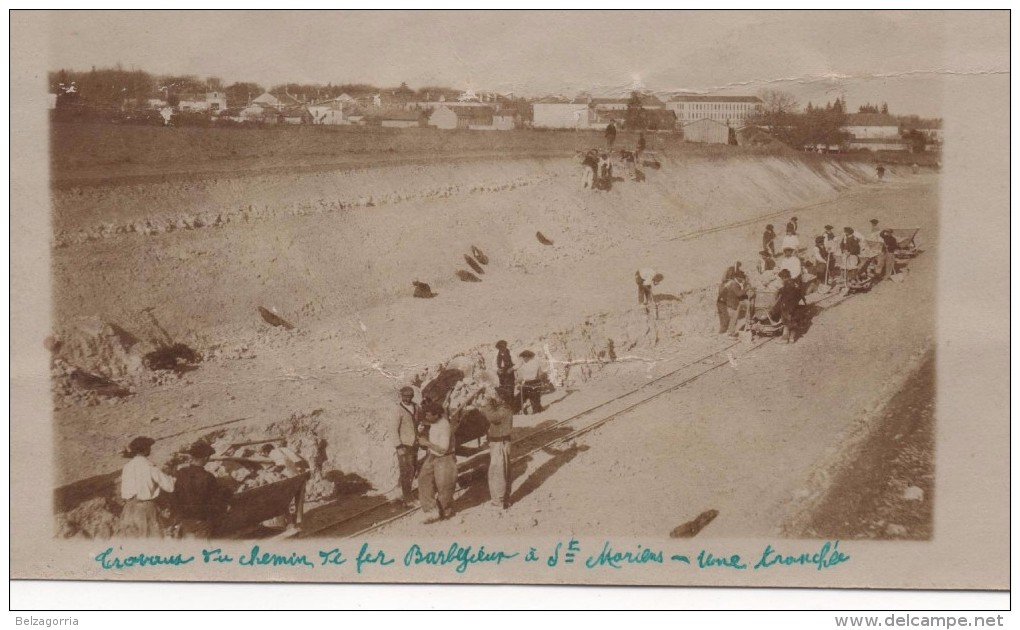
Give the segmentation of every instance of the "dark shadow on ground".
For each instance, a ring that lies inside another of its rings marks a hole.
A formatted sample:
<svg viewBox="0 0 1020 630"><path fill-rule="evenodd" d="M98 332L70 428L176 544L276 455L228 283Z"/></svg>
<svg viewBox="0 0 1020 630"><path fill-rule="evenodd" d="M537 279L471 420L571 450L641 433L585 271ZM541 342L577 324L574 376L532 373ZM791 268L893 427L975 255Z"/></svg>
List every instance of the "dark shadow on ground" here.
<svg viewBox="0 0 1020 630"><path fill-rule="evenodd" d="M120 470L95 476L63 486L54 490L53 498L54 512L65 512L73 509L83 502L96 498L114 499L118 494L118 487L120 476Z"/></svg>
<svg viewBox="0 0 1020 630"><path fill-rule="evenodd" d="M567 448L560 450L549 447L542 450L553 457L530 474L511 495L511 503L517 503L539 488L542 484L564 466L574 459L579 453L588 449L589 447L573 444Z"/></svg>

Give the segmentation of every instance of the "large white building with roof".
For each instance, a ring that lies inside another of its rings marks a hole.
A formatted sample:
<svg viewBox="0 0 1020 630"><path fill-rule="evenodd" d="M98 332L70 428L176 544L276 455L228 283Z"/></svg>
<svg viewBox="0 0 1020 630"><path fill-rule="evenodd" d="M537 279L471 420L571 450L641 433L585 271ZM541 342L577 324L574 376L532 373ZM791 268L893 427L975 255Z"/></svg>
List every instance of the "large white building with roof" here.
<svg viewBox="0 0 1020 630"><path fill-rule="evenodd" d="M698 120L707 119L722 123L735 128L743 127L751 117L759 112L762 106L762 100L756 96L689 95L675 95L665 104L676 113L679 125L684 125Z"/></svg>

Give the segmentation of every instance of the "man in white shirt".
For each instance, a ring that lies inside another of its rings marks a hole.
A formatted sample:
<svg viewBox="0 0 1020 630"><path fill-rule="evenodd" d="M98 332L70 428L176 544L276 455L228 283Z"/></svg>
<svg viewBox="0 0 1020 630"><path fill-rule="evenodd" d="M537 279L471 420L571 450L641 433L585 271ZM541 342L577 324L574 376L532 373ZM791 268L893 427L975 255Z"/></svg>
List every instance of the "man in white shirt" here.
<svg viewBox="0 0 1020 630"><path fill-rule="evenodd" d="M794 249L787 247L784 250L784 256L779 260L778 267L780 271L785 269L789 272L792 279L797 280L801 277L802 271L801 262L799 258L794 255Z"/></svg>
<svg viewBox="0 0 1020 630"><path fill-rule="evenodd" d="M428 401L422 405L424 422L426 426L418 436L418 443L427 449L427 454L421 469L418 486L419 498L423 514L423 522L428 523L450 518L453 514L452 506L457 474L455 456L455 431L447 418L441 405L433 401Z"/></svg>
<svg viewBox="0 0 1020 630"><path fill-rule="evenodd" d="M121 482L121 498L126 502L121 515L119 534L126 537L163 537L163 531L156 502L161 492L173 493L176 479L164 473L148 460L154 440L148 437L140 436L131 441L124 455L132 459L123 467Z"/></svg>
<svg viewBox="0 0 1020 630"><path fill-rule="evenodd" d="M650 268L641 268L635 274L635 280L638 285L639 290L638 297L638 303L644 305L647 313L654 304L657 315L657 305L655 302L653 294L653 287L659 284L663 279L663 275Z"/></svg>
<svg viewBox="0 0 1020 630"><path fill-rule="evenodd" d="M523 361L515 368L516 382L520 384L519 388L522 399L521 409L526 401L531 402L532 413L540 413L543 409L541 402L541 390L543 386L544 373L538 360L536 360L534 352L525 349L518 355Z"/></svg>

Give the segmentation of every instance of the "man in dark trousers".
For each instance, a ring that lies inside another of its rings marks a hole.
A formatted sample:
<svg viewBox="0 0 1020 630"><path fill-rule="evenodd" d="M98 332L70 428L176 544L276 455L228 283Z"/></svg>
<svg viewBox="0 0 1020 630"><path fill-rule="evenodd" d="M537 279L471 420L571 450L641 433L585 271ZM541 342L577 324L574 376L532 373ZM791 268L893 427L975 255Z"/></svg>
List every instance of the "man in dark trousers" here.
<svg viewBox="0 0 1020 630"><path fill-rule="evenodd" d="M396 429L394 437L394 444L398 461L399 481L404 506L409 507L413 504L414 496L412 492L412 484L416 471L418 455L417 427L419 419L419 413L418 406L413 402L414 390L410 386L401 387L396 418Z"/></svg>
<svg viewBox="0 0 1020 630"><path fill-rule="evenodd" d="M490 458L488 472L488 483L490 494L490 501L493 506L500 509L507 509L510 505L511 488L512 484L510 463L511 455L511 438L513 426L513 411L505 401L497 398L490 398L487 405L482 410L489 423L487 437Z"/></svg>
<svg viewBox="0 0 1020 630"><path fill-rule="evenodd" d="M762 249L768 252L770 256L775 257L775 243L776 235L772 224L767 224L762 237Z"/></svg>
<svg viewBox="0 0 1020 630"><path fill-rule="evenodd" d="M496 364L496 370L499 381L499 386L498 390L501 397L504 401L513 402L515 385L514 365L506 340L499 340L496 344L497 351Z"/></svg>
<svg viewBox="0 0 1020 630"><path fill-rule="evenodd" d="M639 133L639 138L637 142L637 146L635 154L635 161L638 166L640 166L640 159L646 147L646 142L644 133L643 131Z"/></svg>
<svg viewBox="0 0 1020 630"><path fill-rule="evenodd" d="M605 136L607 144L607 149L612 150L617 134L617 130L615 124L615 119L611 119L605 130Z"/></svg>
<svg viewBox="0 0 1020 630"><path fill-rule="evenodd" d="M787 343L792 343L795 339L795 311L801 299L801 289L788 271L784 269L778 275L783 281L783 285L778 292L776 306L778 307L783 325L783 334L782 339Z"/></svg>
<svg viewBox="0 0 1020 630"><path fill-rule="evenodd" d="M740 319L741 307L747 307L748 296L746 286L746 277L742 272L738 272L720 287L718 302L718 312L720 320L720 334L728 333L730 337L737 337L737 325Z"/></svg>
<svg viewBox="0 0 1020 630"><path fill-rule="evenodd" d="M179 537L187 539L210 539L213 533L214 520L226 510L229 491L220 485L212 474L204 468L215 451L206 441L197 441L189 448L190 464L178 470L175 476L174 506L179 520Z"/></svg>

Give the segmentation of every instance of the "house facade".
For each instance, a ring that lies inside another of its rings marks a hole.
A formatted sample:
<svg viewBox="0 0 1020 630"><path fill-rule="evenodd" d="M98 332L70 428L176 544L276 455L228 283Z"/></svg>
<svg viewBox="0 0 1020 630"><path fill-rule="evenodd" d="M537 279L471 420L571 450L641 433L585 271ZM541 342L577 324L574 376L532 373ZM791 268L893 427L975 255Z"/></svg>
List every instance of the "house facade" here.
<svg viewBox="0 0 1020 630"><path fill-rule="evenodd" d="M488 107L465 107L454 105L444 105L435 109L429 117L428 125L441 129L476 129L481 130L494 129L494 111Z"/></svg>
<svg viewBox="0 0 1020 630"><path fill-rule="evenodd" d="M589 108L587 102L571 101L559 101L537 102L533 104L533 127L538 128L563 129L590 129L590 121Z"/></svg>
<svg viewBox="0 0 1020 630"><path fill-rule="evenodd" d="M706 119L729 125L733 127L742 127L755 115L762 109L762 100L756 96L723 96L701 95L678 95L671 98L666 105L676 113L678 124L685 127L689 123Z"/></svg>
<svg viewBox="0 0 1020 630"><path fill-rule="evenodd" d="M179 95L178 110L184 112L208 112L212 114L216 114L227 109L226 94L218 91L204 93L198 94L187 93Z"/></svg>
<svg viewBox="0 0 1020 630"><path fill-rule="evenodd" d="M848 150L895 151L906 151L909 147L902 141L899 123L896 118L887 114L858 113L847 115L846 120L842 129L848 134Z"/></svg>
<svg viewBox="0 0 1020 630"><path fill-rule="evenodd" d="M350 124L348 120L344 117L345 105L343 101L336 99L330 101L309 105L307 109L311 118L311 124L320 125L341 125Z"/></svg>

